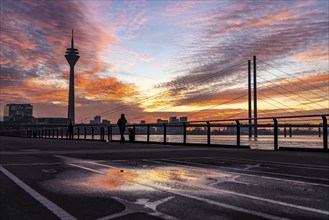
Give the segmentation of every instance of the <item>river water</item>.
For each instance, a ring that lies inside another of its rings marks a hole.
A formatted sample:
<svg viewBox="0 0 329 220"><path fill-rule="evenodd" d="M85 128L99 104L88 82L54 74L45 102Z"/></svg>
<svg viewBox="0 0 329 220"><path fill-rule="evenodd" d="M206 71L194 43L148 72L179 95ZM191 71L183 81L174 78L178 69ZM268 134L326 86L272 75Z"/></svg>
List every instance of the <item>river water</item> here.
<svg viewBox="0 0 329 220"><path fill-rule="evenodd" d="M293 147L304 148L323 149L323 137L319 137L316 135L296 135L292 137L279 136L279 147ZM241 135L241 145L248 145L253 149L274 150L274 139L272 135L259 135L256 141L253 137L251 140L245 135ZM211 144L236 145L236 135L211 135ZM187 143L196 143L207 144L207 135L187 135ZM183 143L183 135L166 135L167 143ZM150 135L150 141L159 142L163 142L163 135ZM147 141L147 136L145 135L136 135L136 141ZM112 140L120 140L120 135L113 135ZM95 135L94 138L95 140L100 139L100 135ZM91 135L87 135L87 139L92 139ZM128 135L125 135L126 140L129 140ZM82 139L85 137L81 134L80 138ZM105 135L105 139L107 140L107 135Z"/></svg>

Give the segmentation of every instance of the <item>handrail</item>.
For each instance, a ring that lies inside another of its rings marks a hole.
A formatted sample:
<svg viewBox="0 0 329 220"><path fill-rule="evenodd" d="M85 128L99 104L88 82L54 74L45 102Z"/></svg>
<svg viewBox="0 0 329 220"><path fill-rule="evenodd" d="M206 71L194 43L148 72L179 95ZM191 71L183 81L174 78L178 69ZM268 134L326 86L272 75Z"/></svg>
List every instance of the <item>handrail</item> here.
<svg viewBox="0 0 329 220"><path fill-rule="evenodd" d="M157 129L155 134L161 134L156 132L162 132L163 138L163 144L167 143L167 135L171 134L167 132L169 127L177 127L182 128L183 144L187 144L187 127L206 127L205 133L208 146L211 144L211 128L218 127L232 127L236 128L236 146L240 147L241 133L241 128L246 127L251 127L253 124L243 123L240 121L253 120L257 118L239 118L237 119L222 119L216 120L179 122L134 124L127 124L127 127L131 127L135 129L137 127L144 127L148 130L145 130L147 137L146 142L150 143L150 134L151 136L150 127L159 127L163 129ZM257 120L272 120L272 123L261 124L257 127L268 127L273 128L274 150L279 150L278 140L279 132L279 127L284 127L284 135L286 138L287 132L287 128L289 128L289 136L291 137L292 134L291 127L319 127L319 137L323 136L323 150L328 151L328 127L327 118L329 114L314 114L312 115L265 117L258 117ZM23 129L4 130L0 130L0 134L24 137L55 138L70 139L67 125L23 125L27 127ZM87 127L89 135L91 129L92 140L94 140L94 135L100 135L100 140L105 141L105 127L107 130L108 141L113 141L112 137L113 135L112 128L117 127L117 124L76 124L75 126L77 133L77 138L80 139L80 135L87 139ZM277 119L298 118L313 118L315 117L321 117L322 123L316 124L306 124L296 123L294 124L288 123L279 124ZM214 122L233 122L229 124L220 124ZM194 123L204 123L202 124L192 124ZM80 127L82 132L80 133ZM56 135L54 134L56 129Z"/></svg>

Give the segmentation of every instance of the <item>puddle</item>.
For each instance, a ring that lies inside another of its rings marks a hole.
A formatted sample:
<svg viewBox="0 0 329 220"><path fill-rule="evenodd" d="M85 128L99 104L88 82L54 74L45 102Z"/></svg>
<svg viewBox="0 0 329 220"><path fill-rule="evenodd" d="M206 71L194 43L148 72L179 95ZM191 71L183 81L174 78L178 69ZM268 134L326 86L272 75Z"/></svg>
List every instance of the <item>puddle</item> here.
<svg viewBox="0 0 329 220"><path fill-rule="evenodd" d="M84 180L78 183L80 185L92 187L92 188L102 190L125 190L129 191L136 190L155 190L152 186L156 188L163 188L171 190L195 190L199 188L197 186L209 185L207 186L213 185L218 182L230 181L236 177L229 174L216 171L211 171L173 167L159 167L151 169L146 168L138 169L125 169L121 170L117 169L104 169L100 171L109 175L104 175L94 174L88 177Z"/></svg>

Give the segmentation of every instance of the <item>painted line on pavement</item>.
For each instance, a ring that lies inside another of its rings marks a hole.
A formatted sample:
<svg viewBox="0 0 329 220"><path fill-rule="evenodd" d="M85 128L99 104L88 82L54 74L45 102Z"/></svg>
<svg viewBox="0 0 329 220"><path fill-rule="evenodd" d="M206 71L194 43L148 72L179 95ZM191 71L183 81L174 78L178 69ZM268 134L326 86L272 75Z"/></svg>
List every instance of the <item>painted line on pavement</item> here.
<svg viewBox="0 0 329 220"><path fill-rule="evenodd" d="M279 205L302 210L316 213L325 215L329 215L329 211L311 208L309 207L288 203L276 200L269 199L256 196L249 195L247 194L234 192L232 191L219 189L214 187L210 187L205 185L189 184L185 184L181 182L179 183L186 186L192 186L200 188L204 190L206 190L219 193L224 193L228 194L247 198L260 201L271 203L277 205ZM94 164L106 167L120 169L119 167L96 163L97 162L91 162L89 163Z"/></svg>
<svg viewBox="0 0 329 220"><path fill-rule="evenodd" d="M47 208L62 220L76 220L76 218L71 215L67 212L45 197L40 194L22 181L15 176L2 166L0 164L0 171L1 171L10 179L25 191L35 199Z"/></svg>
<svg viewBox="0 0 329 220"><path fill-rule="evenodd" d="M220 167L222 171L224 171L228 173L238 174L241 175L260 178L269 179L281 181L294 183L301 184L313 185L316 186L329 187L329 185L325 184L308 182L296 180L285 179L274 177L258 175L251 174L249 173L245 173L230 171L230 170L234 168ZM185 164L181 164L185 162L180 161L176 161L180 163L165 162L167 161L163 161L167 159L162 159L162 161L146 159L142 160L145 161L153 162L161 164L173 165L188 168L197 168L195 166ZM206 164L201 164L189 162L189 164L198 165L202 165L203 167L197 167L199 170L200 169L207 170L207 169L218 170L219 166L208 165ZM241 170L241 169L239 170L244 171L246 170ZM206 168L202 168L205 167L208 167Z"/></svg>
<svg viewBox="0 0 329 220"><path fill-rule="evenodd" d="M121 177L93 169L86 167L74 164L67 164L81 169L82 169L93 172L99 174L114 177L125 181L152 188L158 190L173 194L192 199L204 202L209 204L214 205L241 212L253 215L258 216L269 219L278 220L284 220L287 218L284 218L264 213L251 210L231 205L225 203L219 202L209 199L196 196L184 193L176 192L177 191L172 191L156 186L141 183L127 179L128 178ZM93 164L97 164L98 163L90 162ZM120 169L117 166L116 169ZM110 166L108 167L112 167L114 166Z"/></svg>
<svg viewBox="0 0 329 220"><path fill-rule="evenodd" d="M264 171L248 170L248 172L260 173L267 174L272 174L280 176L293 177L301 178L305 179L316 180L326 181L329 182L329 179L324 178L312 177L304 176L289 174L278 173L272 172ZM218 166L206 164L201 163L184 161L180 161L169 159L165 159L162 161L166 161L179 163L183 163L205 166L221 168L230 170L245 171L247 171L242 169L237 168L233 168L227 167ZM327 186L329 186L328 184Z"/></svg>

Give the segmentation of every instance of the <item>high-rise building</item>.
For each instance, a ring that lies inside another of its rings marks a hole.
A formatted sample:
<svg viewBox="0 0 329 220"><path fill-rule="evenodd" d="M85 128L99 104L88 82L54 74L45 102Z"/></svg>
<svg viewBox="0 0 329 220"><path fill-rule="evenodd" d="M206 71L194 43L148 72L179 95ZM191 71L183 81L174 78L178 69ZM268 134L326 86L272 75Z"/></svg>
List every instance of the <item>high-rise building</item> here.
<svg viewBox="0 0 329 220"><path fill-rule="evenodd" d="M4 121L12 122L27 123L32 123L33 117L33 106L30 104L7 104L4 108Z"/></svg>
<svg viewBox="0 0 329 220"><path fill-rule="evenodd" d="M181 122L187 122L187 117L180 117L179 120Z"/></svg>
<svg viewBox="0 0 329 220"><path fill-rule="evenodd" d="M74 124L75 122L75 103L74 98L75 100L74 91L74 67L80 56L77 54L79 54L78 49L74 48L73 29L72 31L71 48L67 48L67 50L65 56L66 59L70 66L70 71L69 90L68 109L68 119L70 123Z"/></svg>

